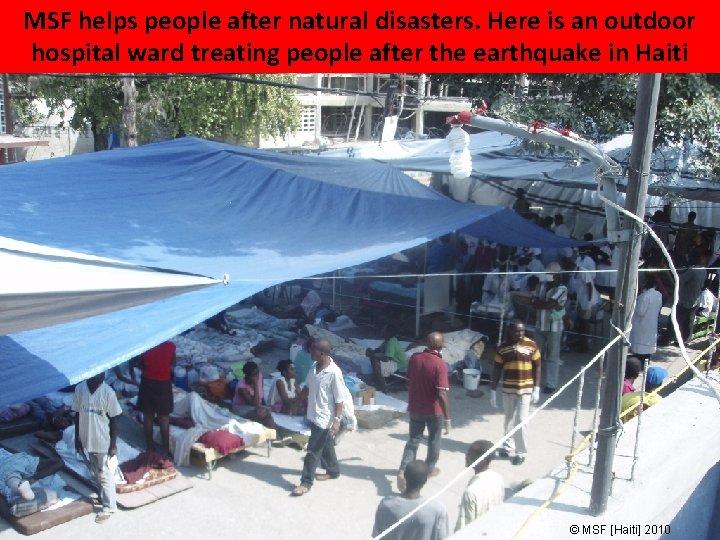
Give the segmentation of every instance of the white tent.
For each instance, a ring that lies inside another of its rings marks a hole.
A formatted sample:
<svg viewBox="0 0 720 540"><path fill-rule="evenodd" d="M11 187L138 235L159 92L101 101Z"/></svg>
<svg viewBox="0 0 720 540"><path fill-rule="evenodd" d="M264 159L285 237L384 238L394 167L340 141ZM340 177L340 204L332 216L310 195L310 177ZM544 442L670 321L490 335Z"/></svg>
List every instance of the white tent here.
<svg viewBox="0 0 720 540"><path fill-rule="evenodd" d="M469 178L457 179L450 176L449 147L444 139L385 142L330 150L320 154L327 157L350 159L366 159L388 163L407 171L414 170L434 173L448 185L451 195L458 201L511 207L515 199L515 189L524 188L528 199L542 215L562 214L575 237L591 231L595 237L603 236L604 210L597 194L596 167L585 160L564 151L551 155L538 156L529 154L515 137L492 132L484 132L470 136L469 148L473 163L473 172ZM701 227L720 230L720 184L696 178L693 166L694 149L686 146L656 149L651 164L651 175L645 214L651 214L669 202L673 202L672 223L684 223L690 210L697 212L696 223ZM632 134L625 134L599 146L623 167L624 176L619 183L621 205L624 201L623 189L627 178L627 170Z"/></svg>

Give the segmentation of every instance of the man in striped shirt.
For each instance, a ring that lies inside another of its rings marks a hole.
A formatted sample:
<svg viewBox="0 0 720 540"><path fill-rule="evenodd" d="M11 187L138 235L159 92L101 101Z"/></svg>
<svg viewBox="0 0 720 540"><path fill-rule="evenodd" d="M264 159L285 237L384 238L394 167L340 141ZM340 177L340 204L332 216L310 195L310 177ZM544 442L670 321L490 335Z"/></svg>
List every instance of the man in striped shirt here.
<svg viewBox="0 0 720 540"><path fill-rule="evenodd" d="M490 399L492 407L498 407L496 390L502 377L502 399L505 416L505 429L506 433L528 418L530 404L539 402L541 373L541 355L537 345L534 341L526 337L524 324L516 319L508 323L507 340L500 345L496 352L492 380ZM526 438L527 434L526 427L524 426L514 434L514 445L512 439L506 440L498 453L506 458L512 450L516 451L512 464L521 465L525 460L527 449Z"/></svg>

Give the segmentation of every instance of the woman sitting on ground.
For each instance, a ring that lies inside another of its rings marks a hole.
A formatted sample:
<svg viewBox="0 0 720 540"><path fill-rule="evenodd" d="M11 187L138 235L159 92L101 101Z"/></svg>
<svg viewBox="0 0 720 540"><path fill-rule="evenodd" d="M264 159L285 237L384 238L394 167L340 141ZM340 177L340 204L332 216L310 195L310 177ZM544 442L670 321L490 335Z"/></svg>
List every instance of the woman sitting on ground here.
<svg viewBox="0 0 720 540"><path fill-rule="evenodd" d="M275 429L276 425L272 417L270 409L264 405L263 387L262 378L257 363L249 361L244 364L243 368L244 378L239 381L236 387L233 402L233 412L241 416L250 420L255 421L269 428Z"/></svg>
<svg viewBox="0 0 720 540"><path fill-rule="evenodd" d="M624 382L623 383L622 395L624 395L635 391L634 382L643 370L643 365L640 359L634 356L627 356L626 361Z"/></svg>
<svg viewBox="0 0 720 540"><path fill-rule="evenodd" d="M293 416L304 416L306 411L307 406L302 399L300 390L295 377L296 372L295 367L292 361L288 359L278 362L277 369L281 375L275 382L269 393L269 401L272 411L287 414Z"/></svg>

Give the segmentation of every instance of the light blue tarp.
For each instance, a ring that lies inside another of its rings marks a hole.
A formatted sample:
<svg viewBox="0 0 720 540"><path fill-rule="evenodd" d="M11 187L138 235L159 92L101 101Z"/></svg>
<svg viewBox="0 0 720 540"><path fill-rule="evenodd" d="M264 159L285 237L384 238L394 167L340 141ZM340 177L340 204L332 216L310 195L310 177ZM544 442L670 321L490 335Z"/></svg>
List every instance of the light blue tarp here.
<svg viewBox="0 0 720 540"><path fill-rule="evenodd" d="M229 277L229 282L115 312L0 337L0 405L25 400L81 380L121 362L197 324L212 315L271 285L365 262L423 243L453 230L465 229L476 236L510 245L559 248L568 242L527 222L506 208L457 203L423 186L388 165L276 154L191 138L184 138L152 145L0 167L0 236L112 259L131 264L216 278Z"/></svg>
<svg viewBox="0 0 720 540"><path fill-rule="evenodd" d="M534 155L522 150L518 140L514 136L492 132L483 132L470 135L468 147L472 157L472 177L482 183L511 181L536 182L563 188L597 190L597 182L595 178L596 167L585 160L577 166L569 166L567 152L559 152L554 155ZM658 196L671 195L698 201L720 202L720 188L717 182L701 178L688 163L700 153L700 148L675 145L655 148L651 162L648 194ZM445 139L390 141L376 144L327 150L322 153L323 157L362 161L371 160L391 164L400 169L450 174L449 157L450 150ZM632 134L623 134L606 143L598 146L622 166L622 177L618 179L618 191L625 192Z"/></svg>

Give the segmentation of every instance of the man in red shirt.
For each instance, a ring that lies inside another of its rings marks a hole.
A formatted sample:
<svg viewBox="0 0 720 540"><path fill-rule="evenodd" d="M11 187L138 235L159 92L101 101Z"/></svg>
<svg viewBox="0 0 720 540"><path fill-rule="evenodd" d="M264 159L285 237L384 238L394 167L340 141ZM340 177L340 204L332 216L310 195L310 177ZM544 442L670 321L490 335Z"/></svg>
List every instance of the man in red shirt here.
<svg viewBox="0 0 720 540"><path fill-rule="evenodd" d="M409 439L405 447L397 479L399 492L405 492L404 470L406 466L416 459L417 450L426 427L428 431L428 447L426 461L430 476L435 476L440 473L436 465L439 458L441 434L444 416L445 435L450 433L450 413L447 393L449 388L447 363L442 359L441 353L444 343L443 334L434 332L427 336L427 347L424 351L411 356L407 369L408 389Z"/></svg>
<svg viewBox="0 0 720 540"><path fill-rule="evenodd" d="M170 457L169 442L169 417L173 409L172 373L176 352L176 347L174 343L166 341L147 351L140 356L139 366L142 370L142 376L137 403L137 407L143 414L143 425L146 442L147 451L154 451L153 430L154 417L157 417L160 430L162 446L162 455L165 459Z"/></svg>

